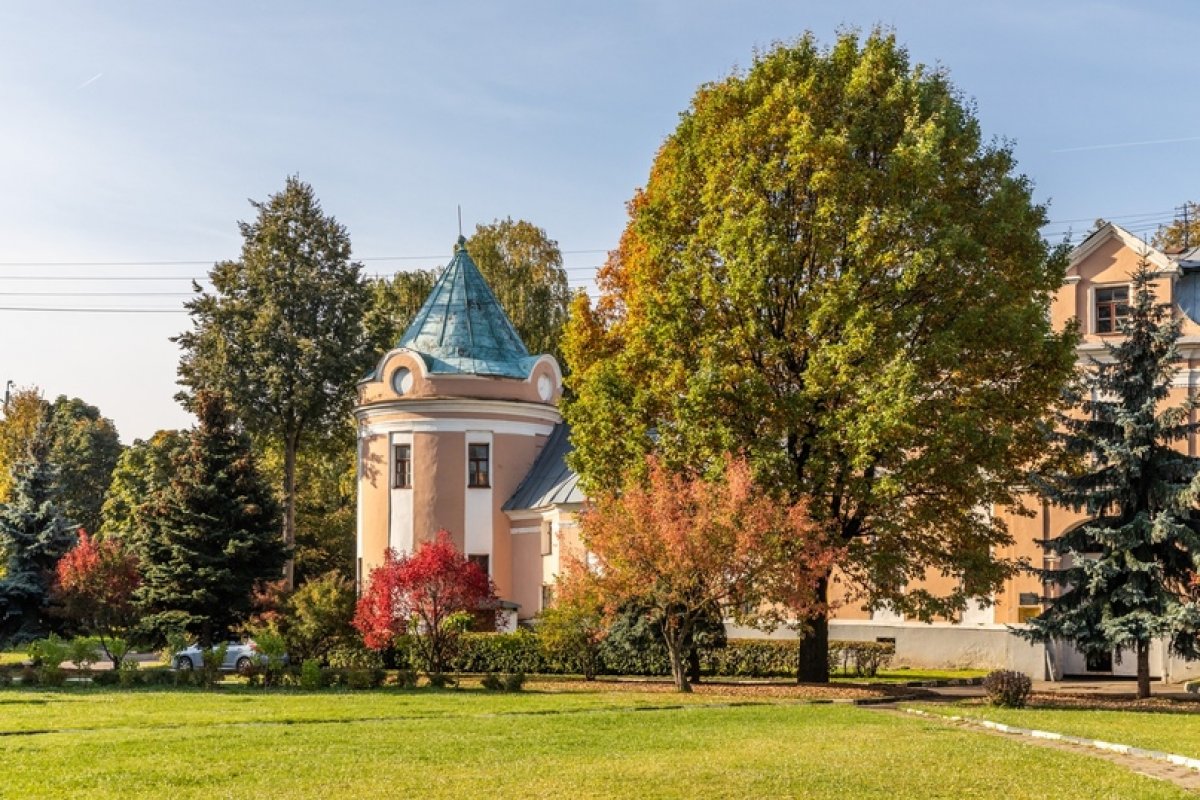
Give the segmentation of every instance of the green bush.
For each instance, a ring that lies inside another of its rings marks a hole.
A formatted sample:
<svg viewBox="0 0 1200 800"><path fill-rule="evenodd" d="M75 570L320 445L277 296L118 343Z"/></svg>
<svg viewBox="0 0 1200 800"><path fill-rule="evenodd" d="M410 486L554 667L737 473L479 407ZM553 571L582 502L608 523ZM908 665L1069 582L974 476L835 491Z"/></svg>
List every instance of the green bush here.
<svg viewBox="0 0 1200 800"><path fill-rule="evenodd" d="M300 677L300 684L302 688L310 690L320 689L327 685L326 674L322 669L316 659L308 659L301 664Z"/></svg>
<svg viewBox="0 0 1200 800"><path fill-rule="evenodd" d="M856 641L829 641L829 657L831 674L839 671L844 675L852 674L858 677L874 677L880 669L888 665L895 653L895 645L888 642Z"/></svg>
<svg viewBox="0 0 1200 800"><path fill-rule="evenodd" d="M367 648L360 643L345 644L330 651L328 658L330 668L342 670L383 668L383 657L376 651Z"/></svg>
<svg viewBox="0 0 1200 800"><path fill-rule="evenodd" d="M31 666L23 666L20 672L20 680L22 686L38 686L41 682L41 674L39 670Z"/></svg>
<svg viewBox="0 0 1200 800"><path fill-rule="evenodd" d="M83 674L90 673L93 665L99 658L99 644L97 640L91 637L76 637L69 642L68 649L68 660L74 663L77 672Z"/></svg>
<svg viewBox="0 0 1200 800"><path fill-rule="evenodd" d="M481 680L481 685L485 690L492 691L499 691L503 690L504 684L498 673L486 673Z"/></svg>
<svg viewBox="0 0 1200 800"><path fill-rule="evenodd" d="M1013 708L1021 708L1026 705L1032 688L1032 681L1026 674L1009 670L995 670L984 678L983 687L991 704L997 706Z"/></svg>
<svg viewBox="0 0 1200 800"><path fill-rule="evenodd" d="M12 685L13 681L13 676L10 670L4 669L0 669L0 687L7 687Z"/></svg>
<svg viewBox="0 0 1200 800"><path fill-rule="evenodd" d="M141 676L138 661L124 659L119 661L119 665L116 671L120 685L126 687L137 685Z"/></svg>
<svg viewBox="0 0 1200 800"><path fill-rule="evenodd" d="M417 671L407 668L403 668L396 671L396 684L399 688L406 689L411 689L416 687L418 682L418 675Z"/></svg>
<svg viewBox="0 0 1200 800"><path fill-rule="evenodd" d="M548 672L539 638L533 632L524 629L511 633L467 633L460 636L458 652L450 666L453 671L470 673L505 672L543 673Z"/></svg>
<svg viewBox="0 0 1200 800"><path fill-rule="evenodd" d="M359 690L378 688L382 686L386 677L386 671L381 668L348 669L345 674L346 678L346 684L350 689Z"/></svg>
<svg viewBox="0 0 1200 800"><path fill-rule="evenodd" d="M787 677L796 675L798 661L798 642L793 640L749 639L731 639L723 647L701 649L701 667L704 674L732 677Z"/></svg>
<svg viewBox="0 0 1200 800"><path fill-rule="evenodd" d="M120 673L116 670L103 670L97 672L92 675L91 680L94 685L101 686L114 686L120 684Z"/></svg>

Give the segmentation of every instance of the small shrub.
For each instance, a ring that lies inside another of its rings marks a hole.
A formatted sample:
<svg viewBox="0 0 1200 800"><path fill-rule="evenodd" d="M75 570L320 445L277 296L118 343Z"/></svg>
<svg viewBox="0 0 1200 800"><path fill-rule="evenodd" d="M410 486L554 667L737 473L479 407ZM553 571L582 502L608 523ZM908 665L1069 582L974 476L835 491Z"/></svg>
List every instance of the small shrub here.
<svg viewBox="0 0 1200 800"><path fill-rule="evenodd" d="M888 666L895 652L895 645L888 642L856 641L829 641L830 673L840 670L843 675L853 674L858 677L875 677L880 669Z"/></svg>
<svg viewBox="0 0 1200 800"><path fill-rule="evenodd" d="M452 688L458 686L458 681L453 677L445 673L434 673L428 675L428 679L429 685L433 688Z"/></svg>
<svg viewBox="0 0 1200 800"><path fill-rule="evenodd" d="M381 668L374 669L354 669L346 671L346 684L350 689L359 690L378 688L383 685L387 673Z"/></svg>
<svg viewBox="0 0 1200 800"><path fill-rule="evenodd" d="M140 675L138 662L132 660L121 660L116 671L120 685L126 687L135 686L139 681Z"/></svg>
<svg viewBox="0 0 1200 800"><path fill-rule="evenodd" d="M121 682L119 671L115 670L102 670L93 674L91 678L93 684L97 686L113 686L117 685Z"/></svg>
<svg viewBox="0 0 1200 800"><path fill-rule="evenodd" d="M13 681L12 673L8 670L4 669L0 669L0 687L7 687L12 685Z"/></svg>
<svg viewBox="0 0 1200 800"><path fill-rule="evenodd" d="M310 690L315 690L323 688L327 685L325 671L323 671L316 659L311 658L302 662L300 673L300 686L305 689Z"/></svg>
<svg viewBox="0 0 1200 800"><path fill-rule="evenodd" d="M76 637L69 642L68 649L68 660L73 662L78 673L83 674L90 673L93 665L99 656L99 645L96 639L89 637Z"/></svg>
<svg viewBox="0 0 1200 800"><path fill-rule="evenodd" d="M396 671L396 684L399 688L406 689L412 689L416 687L418 682L418 674L414 669L403 668Z"/></svg>
<svg viewBox="0 0 1200 800"><path fill-rule="evenodd" d="M504 690L510 692L518 692L522 690L526 679L525 673L517 672L504 675L503 682Z"/></svg>
<svg viewBox="0 0 1200 800"><path fill-rule="evenodd" d="M67 676L66 671L60 667L55 667L43 666L39 671L39 677L41 685L52 687L61 687L65 685Z"/></svg>
<svg viewBox="0 0 1200 800"><path fill-rule="evenodd" d="M209 649L201 651L202 661L201 678L202 684L206 687L213 687L222 680L221 670L227 654L228 642L223 642L218 645Z"/></svg>
<svg viewBox="0 0 1200 800"><path fill-rule="evenodd" d="M348 644L333 649L328 655L329 666L335 669L370 669L383 667L383 659L377 651L371 650L359 644Z"/></svg>
<svg viewBox="0 0 1200 800"><path fill-rule="evenodd" d="M22 686L37 686L41 683L39 670L31 666L23 666L20 672L20 680Z"/></svg>
<svg viewBox="0 0 1200 800"><path fill-rule="evenodd" d="M1026 705L1032 688L1032 681L1026 674L1009 670L995 670L984 677L983 686L988 698L992 705L1012 708L1021 708Z"/></svg>
<svg viewBox="0 0 1200 800"><path fill-rule="evenodd" d="M163 664L172 668L175 664L175 654L183 650L188 648L191 640L187 634L181 631L171 631L166 638L166 647L160 653L160 657Z"/></svg>
<svg viewBox="0 0 1200 800"><path fill-rule="evenodd" d="M481 680L481 685L485 690L492 691L501 691L504 687L504 683L498 673L486 673Z"/></svg>

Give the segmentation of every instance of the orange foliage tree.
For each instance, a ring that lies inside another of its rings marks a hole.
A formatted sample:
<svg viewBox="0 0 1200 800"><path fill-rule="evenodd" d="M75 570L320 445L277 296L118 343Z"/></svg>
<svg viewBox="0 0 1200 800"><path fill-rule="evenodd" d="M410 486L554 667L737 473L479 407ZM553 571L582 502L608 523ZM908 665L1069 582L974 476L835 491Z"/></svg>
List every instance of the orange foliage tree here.
<svg viewBox="0 0 1200 800"><path fill-rule="evenodd" d="M581 519L581 533L593 567L587 579L598 583L609 616L630 603L645 609L666 647L676 688L683 693L691 690L686 677L686 646L698 622L712 615L752 626L770 628L824 609L817 588L835 558L835 548L823 529L811 520L806 503L781 504L756 485L745 459L728 457L721 479L713 481L672 471L650 456L644 481L631 477L620 491L600 494Z"/></svg>

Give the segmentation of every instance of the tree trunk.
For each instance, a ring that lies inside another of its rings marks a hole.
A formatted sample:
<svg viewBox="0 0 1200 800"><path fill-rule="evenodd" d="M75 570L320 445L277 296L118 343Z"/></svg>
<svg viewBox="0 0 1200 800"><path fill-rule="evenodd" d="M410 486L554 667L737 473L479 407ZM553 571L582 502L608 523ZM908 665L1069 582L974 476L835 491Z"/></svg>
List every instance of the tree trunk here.
<svg viewBox="0 0 1200 800"><path fill-rule="evenodd" d="M283 538L285 546L290 550L285 566L284 574L286 590L290 591L294 589L295 508L296 461L298 448L298 436L286 435L284 445L284 477L283 498L284 504L283 527Z"/></svg>
<svg viewBox="0 0 1200 800"><path fill-rule="evenodd" d="M1137 660L1137 699L1146 699L1150 697L1149 645L1149 641L1143 639L1138 641L1136 646Z"/></svg>
<svg viewBox="0 0 1200 800"><path fill-rule="evenodd" d="M701 682L701 668L699 651L699 647L693 642L689 648L688 655L688 679L691 684L698 684Z"/></svg>
<svg viewBox="0 0 1200 800"><path fill-rule="evenodd" d="M828 617L824 611L818 615L804 619L805 630L801 631L802 637L798 650L797 683L828 683L830 678L829 667L829 636ZM829 578L824 576L819 582L816 589L817 601L823 604L827 601Z"/></svg>
<svg viewBox="0 0 1200 800"><path fill-rule="evenodd" d="M666 645L674 683L678 692L691 693L693 689L687 679L684 651L684 636L668 635L664 637Z"/></svg>

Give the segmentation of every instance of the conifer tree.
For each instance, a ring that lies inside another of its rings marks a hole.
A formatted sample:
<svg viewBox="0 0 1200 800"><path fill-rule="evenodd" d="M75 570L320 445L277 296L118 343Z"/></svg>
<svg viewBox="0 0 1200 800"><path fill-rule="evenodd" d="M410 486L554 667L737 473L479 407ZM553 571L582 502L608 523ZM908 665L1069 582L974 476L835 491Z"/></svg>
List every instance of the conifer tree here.
<svg viewBox="0 0 1200 800"><path fill-rule="evenodd" d="M0 551L5 554L5 572L0 584L0 644L20 644L45 636L50 630L50 591L57 561L76 543L75 525L64 519L56 500L57 475L49 456L50 436L44 419L38 426L25 458L17 462L12 469L11 492L7 504L0 504Z"/></svg>
<svg viewBox="0 0 1200 800"><path fill-rule="evenodd" d="M280 577L288 553L278 536L279 508L273 492L258 470L248 437L238 429L234 418L220 394L202 391L196 396L197 427L191 432L188 448L174 463L174 475L167 487L148 503L141 521L150 529L136 538L143 567L143 581L136 596L149 613L143 625L161 632L177 626L197 636L206 647L244 619L251 611L251 594L256 582Z"/></svg>
<svg viewBox="0 0 1200 800"><path fill-rule="evenodd" d="M1200 513L1196 509L1200 460L1172 447L1200 429L1187 419L1197 404L1192 398L1178 405L1166 405L1178 364L1177 344L1182 326L1168 304L1156 303L1151 282L1155 274L1144 260L1132 275L1132 304L1121 326L1122 340L1107 345L1108 359L1092 364L1084 390L1094 399L1077 398L1077 416L1061 418L1058 437L1066 453L1077 457L1076 466L1039 477L1039 488L1050 501L1089 514L1091 521L1045 543L1047 550L1062 559L1060 568L1043 570L1044 577L1063 589L1025 635L1036 641L1067 640L1088 656L1133 650L1137 660L1138 697L1149 697L1149 649L1152 641L1166 636L1175 652L1186 658L1199 658L1200 608L1189 589L1200 565Z"/></svg>

